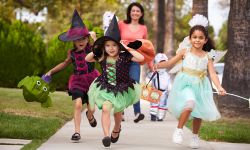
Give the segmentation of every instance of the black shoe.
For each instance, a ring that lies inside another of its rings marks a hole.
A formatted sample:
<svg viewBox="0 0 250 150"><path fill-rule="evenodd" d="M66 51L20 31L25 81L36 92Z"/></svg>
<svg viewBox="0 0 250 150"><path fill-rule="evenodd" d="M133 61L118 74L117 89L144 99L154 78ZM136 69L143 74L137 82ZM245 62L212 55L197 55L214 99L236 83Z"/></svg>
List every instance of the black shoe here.
<svg viewBox="0 0 250 150"><path fill-rule="evenodd" d="M157 119L157 117L155 115L151 115L151 121L156 121Z"/></svg>
<svg viewBox="0 0 250 150"><path fill-rule="evenodd" d="M159 119L156 121L162 122L163 120L164 119Z"/></svg>
<svg viewBox="0 0 250 150"><path fill-rule="evenodd" d="M97 122L93 115L92 114L92 118L90 119L88 119L88 115L87 117L88 111L86 111L86 115L88 120L91 127L96 127L97 126Z"/></svg>
<svg viewBox="0 0 250 150"><path fill-rule="evenodd" d="M143 115L145 114L139 113L136 115L136 117L134 121L136 123L137 123L142 120L143 120L145 116Z"/></svg>
<svg viewBox="0 0 250 150"><path fill-rule="evenodd" d="M104 137L102 140L102 144L103 142L104 147L110 147L111 142L111 138L108 136Z"/></svg>
<svg viewBox="0 0 250 150"><path fill-rule="evenodd" d="M81 137L79 133L74 133L71 138L72 141L78 141L82 138Z"/></svg>
<svg viewBox="0 0 250 150"><path fill-rule="evenodd" d="M114 138L111 133L111 141L112 143L116 143L118 141L121 130L121 127L118 132L112 131L112 133L116 133L114 134L118 133L118 136Z"/></svg>

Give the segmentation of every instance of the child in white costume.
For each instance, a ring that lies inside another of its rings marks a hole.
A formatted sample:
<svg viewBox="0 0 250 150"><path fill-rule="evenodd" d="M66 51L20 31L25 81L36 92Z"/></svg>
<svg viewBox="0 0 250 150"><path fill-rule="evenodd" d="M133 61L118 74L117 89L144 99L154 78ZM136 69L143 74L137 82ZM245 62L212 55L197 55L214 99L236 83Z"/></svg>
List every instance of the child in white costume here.
<svg viewBox="0 0 250 150"><path fill-rule="evenodd" d="M166 69L158 69L159 77L159 86L162 93L160 100L158 103L150 103L150 109L151 121L163 121L163 120L165 117L167 109L167 101L169 92L171 85L171 81L170 76L167 71ZM154 63L164 62L162 61L167 61L168 59L166 55L162 53L159 53L155 56ZM153 87L158 88L158 83L157 76L155 76L152 81L152 83Z"/></svg>

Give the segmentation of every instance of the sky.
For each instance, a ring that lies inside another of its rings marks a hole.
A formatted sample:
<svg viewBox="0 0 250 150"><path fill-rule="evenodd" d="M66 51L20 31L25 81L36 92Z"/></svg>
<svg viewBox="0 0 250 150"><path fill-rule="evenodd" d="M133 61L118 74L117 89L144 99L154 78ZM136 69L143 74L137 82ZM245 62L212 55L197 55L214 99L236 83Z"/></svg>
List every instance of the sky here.
<svg viewBox="0 0 250 150"><path fill-rule="evenodd" d="M223 9L218 5L218 0L208 0L208 18L210 25L212 25L214 28L216 37L218 35L220 28L221 30L222 25L228 18L229 8ZM17 19L25 20L31 23L32 22L37 22L46 21L46 18L47 10L45 7L43 10L39 12L37 16L33 15L35 14L28 13L27 9L26 11L23 11L17 10ZM190 5L190 9L192 5L192 0L186 0L186 3ZM21 12L23 13L20 13Z"/></svg>

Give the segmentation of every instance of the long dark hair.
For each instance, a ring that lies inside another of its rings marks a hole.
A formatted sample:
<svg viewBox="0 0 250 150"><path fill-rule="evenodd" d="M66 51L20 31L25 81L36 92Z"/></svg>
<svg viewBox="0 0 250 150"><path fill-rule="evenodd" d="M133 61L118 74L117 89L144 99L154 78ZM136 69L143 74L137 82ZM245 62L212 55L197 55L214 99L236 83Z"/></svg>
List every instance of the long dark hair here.
<svg viewBox="0 0 250 150"><path fill-rule="evenodd" d="M208 35L208 31L204 26L200 25L197 25L193 26L190 30L189 34L189 38L191 38L191 36L195 30L198 30L204 33L205 37L207 40L206 44L204 44L202 49L205 51L209 52L212 50L210 49L215 49L214 44L214 43Z"/></svg>
<svg viewBox="0 0 250 150"><path fill-rule="evenodd" d="M144 11L143 7L140 3L136 2L134 2L130 4L127 9L127 18L128 19L124 20L124 23L128 24L131 23L131 19L132 21L130 14L133 6L135 6L139 8L141 10L142 14L142 15L139 20L139 24L144 25Z"/></svg>

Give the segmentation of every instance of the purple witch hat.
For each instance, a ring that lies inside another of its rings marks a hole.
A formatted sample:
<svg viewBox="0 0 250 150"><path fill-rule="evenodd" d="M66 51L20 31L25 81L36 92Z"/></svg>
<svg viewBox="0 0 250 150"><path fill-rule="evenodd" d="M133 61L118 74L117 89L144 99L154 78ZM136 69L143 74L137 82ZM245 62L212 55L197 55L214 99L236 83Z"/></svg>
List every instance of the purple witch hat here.
<svg viewBox="0 0 250 150"><path fill-rule="evenodd" d="M70 29L66 32L63 33L58 36L59 40L66 42L69 41L73 41L89 35L89 32L82 20L76 9L75 8L72 18L71 25Z"/></svg>

